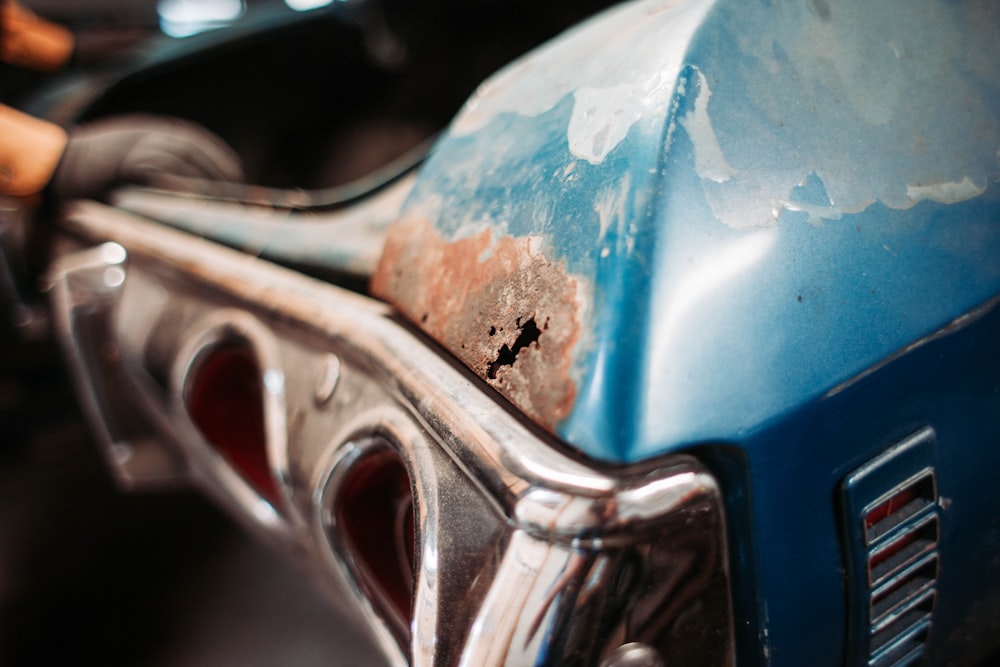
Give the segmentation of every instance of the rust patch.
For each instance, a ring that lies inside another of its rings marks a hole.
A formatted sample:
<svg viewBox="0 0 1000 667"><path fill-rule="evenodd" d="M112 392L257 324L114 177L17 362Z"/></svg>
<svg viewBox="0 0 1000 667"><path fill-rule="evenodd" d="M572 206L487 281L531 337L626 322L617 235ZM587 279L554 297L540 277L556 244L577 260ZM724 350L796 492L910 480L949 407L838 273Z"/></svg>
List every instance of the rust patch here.
<svg viewBox="0 0 1000 667"><path fill-rule="evenodd" d="M551 430L571 411L576 397L576 386L570 376L571 353L580 335L580 305L577 297L579 280L568 275L562 262L554 262L531 250L529 238L502 237L494 240L491 230L449 243L425 219L409 219L396 223L390 231L370 288L375 295L391 303L536 422Z"/></svg>

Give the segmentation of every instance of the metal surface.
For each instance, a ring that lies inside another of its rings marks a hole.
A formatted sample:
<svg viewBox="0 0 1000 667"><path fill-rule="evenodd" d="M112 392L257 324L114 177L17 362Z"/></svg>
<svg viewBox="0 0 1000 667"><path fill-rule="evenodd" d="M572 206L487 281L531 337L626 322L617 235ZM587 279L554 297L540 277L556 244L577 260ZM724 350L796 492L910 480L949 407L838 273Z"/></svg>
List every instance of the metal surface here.
<svg viewBox="0 0 1000 667"><path fill-rule="evenodd" d="M372 282L376 293L448 349L440 350L399 324L394 308L187 238L107 208L82 206L65 221L61 259L106 239L122 244L130 256L124 288L92 287L102 268L66 270L55 293L71 351L115 442L144 442L146 418L182 452L176 479L191 479L292 553L323 554L317 568L345 584L339 596L358 601L389 654L422 662L558 661L548 649L593 641L591 662L625 660L645 643L668 664L699 664L690 656L603 624L611 572L628 570L622 544L640 544L646 573L667 567L653 588L689 602L690 617L664 601L658 613L711 656L751 665L836 667L858 655L852 602L868 592L853 576L840 501L845 478L911 434L932 428L940 523L933 623L925 644L928 664L975 664L996 648L1000 614L1000 497L989 492L1000 464L1000 224L1000 69L1000 6L984 1L746 3L662 0L625 4L512 65L480 87L417 173L411 188L378 212L362 198L335 215L361 223L362 234L339 239L337 223L305 240L269 210L264 225L240 224L260 208L140 194L135 210L292 265L294 252L339 271L358 255L357 275L372 270L376 245L388 240ZM239 312L240 335L278 353L286 438L272 437L273 474L285 497L273 508L221 462L188 421L177 400L208 311ZM414 484L418 574L412 624L400 623L329 511L362 453L384 445L399 453ZM699 557L672 518L719 494L727 532ZM705 585L697 565L727 561L733 568ZM387 237L365 225L401 218ZM732 625L711 610L729 607L725 584L732 590ZM724 624L721 646L700 634ZM477 376L447 363L449 351Z"/></svg>
<svg viewBox="0 0 1000 667"><path fill-rule="evenodd" d="M397 179L376 194L373 190L358 206L328 210L322 206L310 207L308 193L293 191L281 191L285 196L283 200L265 190L255 195L255 188L245 188L246 201L142 190L125 190L117 195L116 204L123 208L228 244L245 252L311 270L361 276L370 276L382 251L386 229L397 216L402 203L412 188L415 178L411 174ZM300 204L291 204L297 197Z"/></svg>
<svg viewBox="0 0 1000 667"><path fill-rule="evenodd" d="M997 6L987 2L859 2L745 3L727 0L654 0L621 5L515 63L483 84L456 118L429 160L389 239L390 252L375 277L376 290L480 374L479 348L497 353L506 342L487 338L492 323L550 316L568 329L539 338L538 349L560 351L548 357L523 353L527 377L498 387L514 404L593 457L633 462L694 441L733 441L869 368L1000 292L1000 229L997 225L1000 84ZM565 287L541 282L533 291L470 280L439 290L439 275L486 273L504 245L529 248L532 262L557 269L577 290L568 309ZM564 402L538 407L525 382L550 377ZM467 323L458 334L437 320L461 302ZM427 220L436 231L418 240L412 230ZM477 263L465 250L473 242L483 246ZM423 263L438 256L437 272Z"/></svg>
<svg viewBox="0 0 1000 667"><path fill-rule="evenodd" d="M622 645L638 641L655 649L667 664L726 665L734 661L724 523L716 481L695 459L679 455L633 468L604 468L581 461L532 431L507 412L470 377L393 320L385 305L105 206L77 204L65 218L51 282L61 336L71 353L78 380L91 391L94 423L109 433L122 408L117 395L131 395L130 409L151 422L184 463L178 478L206 490L261 534L306 559L340 600L353 599L368 619L374 636L390 658L415 664L591 664L617 654ZM186 379L199 354L229 335L249 343L257 355L265 396L270 470L283 495L271 505L225 463L194 427L182 403ZM357 457L372 447L389 447L404 463L413 488L416 540L411 622L394 620L378 578L366 575L364 556L335 520L337 499ZM115 370L91 364L109 343L118 351ZM93 281L113 270L122 279ZM332 385L329 354L338 359Z"/></svg>
<svg viewBox="0 0 1000 667"><path fill-rule="evenodd" d="M845 475L906 435L928 425L938 433L938 484L952 504L945 512L934 626L927 644L931 664L971 664L990 651L1000 619L1000 499L982 494L1000 461L1000 362L995 343L1000 332L1000 121L1000 6L989 2L767 2L655 0L623 4L512 64L482 85L442 137L401 212L373 281L376 292L488 381L490 365L512 341L490 338L493 322L539 321L555 310L566 329L521 346L510 369L514 384L493 383L517 408L590 457L626 463L688 450L730 476L723 482L730 524L739 660L750 665L842 665L849 659L846 567L835 499ZM524 249L511 265L544 266L561 277L555 281L452 281L442 288L442 276L492 273L498 253L508 247ZM535 403L536 379L546 391L569 400ZM453 313L461 303L458 335L436 315Z"/></svg>
<svg viewBox="0 0 1000 667"><path fill-rule="evenodd" d="M107 243L76 254L59 266L53 278L60 281L61 289L53 292L53 317L56 329L78 332L80 337L72 344L63 347L71 366L78 370L75 378L78 395L116 480L125 488L174 484L181 474L182 464L156 434L155 426L138 416L137 395L129 390L121 364L120 349L110 334L108 314L116 293L123 283L125 251L119 244Z"/></svg>
<svg viewBox="0 0 1000 667"><path fill-rule="evenodd" d="M648 646L640 643L628 643L618 649L603 663L601 667L664 667L664 663L655 650Z"/></svg>
<svg viewBox="0 0 1000 667"><path fill-rule="evenodd" d="M489 230L448 245L427 220L414 220L394 227L391 241L385 245L381 261L385 269L375 276L370 289L377 294L392 294L397 304L482 378L514 402L533 420L552 430L569 412L576 398L576 388L570 376L571 352L578 339L586 303L580 299L585 291L580 279L567 274L564 265L549 261L534 248L530 239L492 238Z"/></svg>

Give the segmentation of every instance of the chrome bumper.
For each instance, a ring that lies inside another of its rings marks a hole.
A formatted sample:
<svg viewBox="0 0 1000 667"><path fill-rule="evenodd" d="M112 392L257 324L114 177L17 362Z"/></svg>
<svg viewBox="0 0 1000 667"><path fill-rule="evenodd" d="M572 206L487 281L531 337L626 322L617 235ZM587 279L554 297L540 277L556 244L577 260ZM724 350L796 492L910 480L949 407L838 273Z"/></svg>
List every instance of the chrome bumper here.
<svg viewBox="0 0 1000 667"><path fill-rule="evenodd" d="M118 480L127 488L174 482L192 483L221 503L254 530L307 562L336 600L363 616L369 631L393 663L421 665L732 665L733 627L720 493L712 476L692 457L680 455L624 470L588 463L528 427L472 376L398 321L385 304L106 206L84 202L70 209L62 222L50 282L54 318L90 418ZM254 476L253 461L240 463L203 423L191 401L227 401L226 394L210 381L199 389L208 357L232 345L249 352L261 418L264 479Z"/></svg>

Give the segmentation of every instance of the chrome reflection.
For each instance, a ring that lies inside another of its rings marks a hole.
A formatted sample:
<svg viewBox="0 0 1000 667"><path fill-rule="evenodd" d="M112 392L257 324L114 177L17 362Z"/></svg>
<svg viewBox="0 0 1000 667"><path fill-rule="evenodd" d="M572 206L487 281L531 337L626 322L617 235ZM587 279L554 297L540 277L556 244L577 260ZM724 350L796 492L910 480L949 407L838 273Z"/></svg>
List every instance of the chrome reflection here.
<svg viewBox="0 0 1000 667"><path fill-rule="evenodd" d="M721 498L715 480L696 459L682 455L627 469L605 467L573 458L514 419L480 383L399 324L386 305L99 204L78 204L63 224L64 267L92 256L89 247L111 239L129 252L123 285L88 294L74 288L85 276L66 270L53 276L62 338L76 360L82 387L126 386L138 413L189 464L183 477L216 497L254 529L278 539L319 574L317 580L352 614L358 616L392 663L419 665L602 664L733 665L733 628ZM249 488L196 433L184 405L185 381L217 344L235 339L247 342L258 361L261 393L269 399L268 463L282 494L282 519L258 515L260 495L239 496ZM99 425L115 420L119 393L96 398L93 415ZM91 364L101 348L95 330L117 347L120 364Z"/></svg>
<svg viewBox="0 0 1000 667"><path fill-rule="evenodd" d="M246 7L244 0L158 0L157 7L161 30L170 37L181 38L195 35L210 30L226 26L236 21L244 14Z"/></svg>
<svg viewBox="0 0 1000 667"><path fill-rule="evenodd" d="M285 4L291 9L295 11L309 11L328 6L334 3L334 0L285 0ZM342 0L335 0L338 1L344 1Z"/></svg>

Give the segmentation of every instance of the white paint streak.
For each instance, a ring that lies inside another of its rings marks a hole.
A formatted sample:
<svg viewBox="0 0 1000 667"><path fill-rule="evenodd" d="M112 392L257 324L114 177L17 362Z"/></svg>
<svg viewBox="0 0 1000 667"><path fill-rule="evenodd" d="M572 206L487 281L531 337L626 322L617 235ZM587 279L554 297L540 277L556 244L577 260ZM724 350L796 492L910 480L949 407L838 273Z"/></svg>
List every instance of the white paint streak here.
<svg viewBox="0 0 1000 667"><path fill-rule="evenodd" d="M624 208L628 200L628 195L631 190L631 175L627 171L617 187L610 187L600 192L595 200L594 209L598 216L600 226L599 239L604 240L614 221L621 236L626 217Z"/></svg>
<svg viewBox="0 0 1000 667"><path fill-rule="evenodd" d="M907 185L906 191L907 195L914 204L924 200L928 200L944 204L953 204L973 198L985 192L986 187L977 186L969 176L964 176L961 181L929 184L930 185Z"/></svg>
<svg viewBox="0 0 1000 667"><path fill-rule="evenodd" d="M608 88L582 87L573 93L575 102L567 133L569 148L572 154L593 164L599 164L626 136L631 127L642 115L646 96L630 83Z"/></svg>
<svg viewBox="0 0 1000 667"><path fill-rule="evenodd" d="M669 368L679 349L685 349L687 338L692 330L692 322L705 321L706 313L719 313L713 295L752 272L768 255L779 236L774 228L754 231L726 243L711 244L689 259L673 279L659 281L649 303L658 304L659 316L656 335L652 338L647 368L645 410L647 414L656 414L661 418L670 418L669 412L691 409L684 401L666 402L661 400L663 396L673 396L683 392L677 384L678 377L659 370Z"/></svg>
<svg viewBox="0 0 1000 667"><path fill-rule="evenodd" d="M528 237L528 251L530 255L535 256L540 255L543 253L545 246L545 240L542 236L532 235Z"/></svg>
<svg viewBox="0 0 1000 667"><path fill-rule="evenodd" d="M728 181L737 172L727 162L708 114L708 105L712 94L706 78L700 70L695 69L699 79L699 92L695 102L694 109L681 118L680 122L690 137L694 149L695 169L700 178L720 183Z"/></svg>

